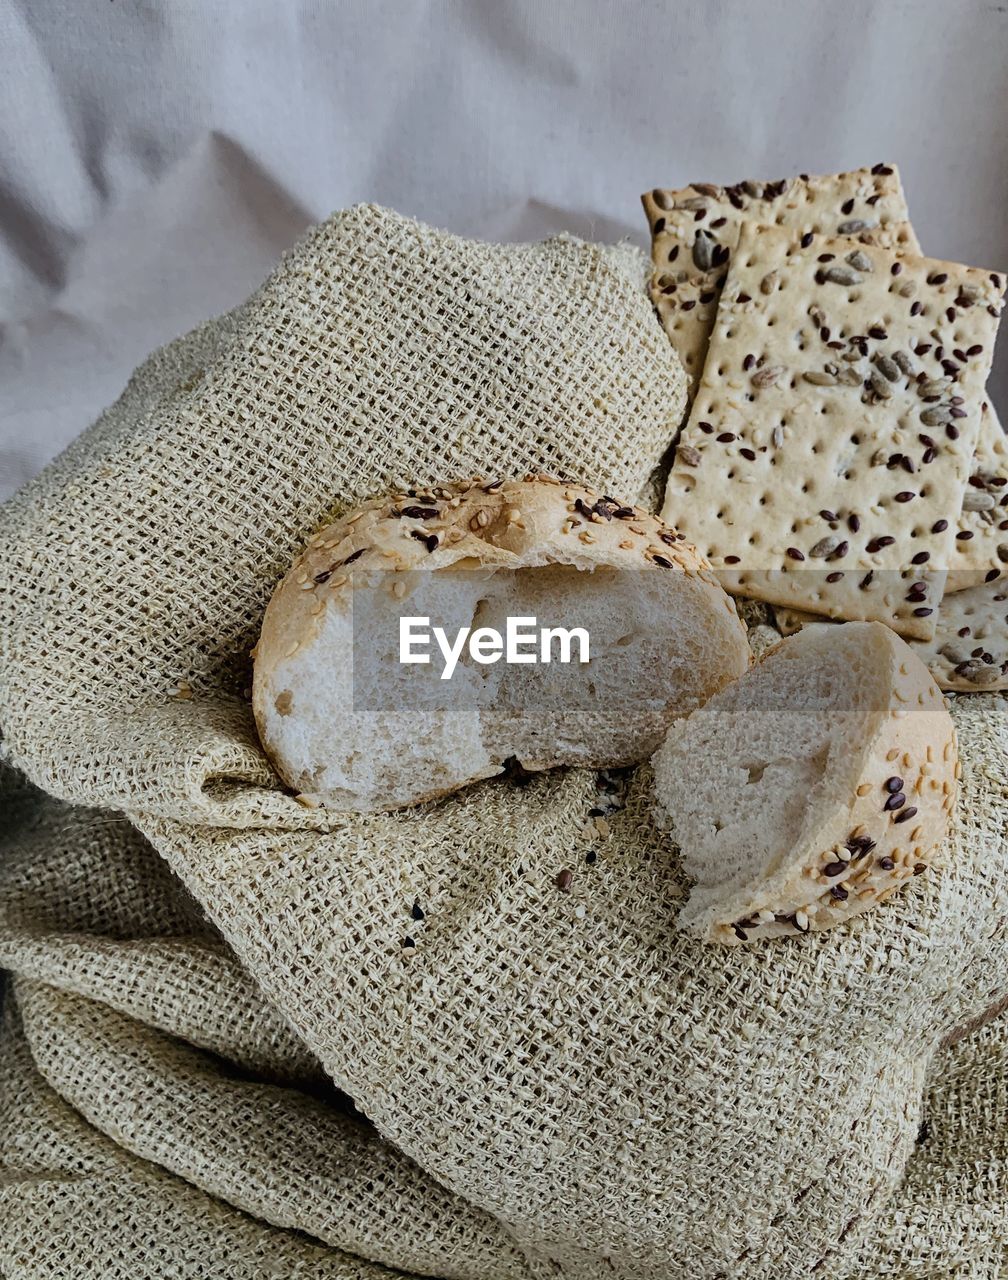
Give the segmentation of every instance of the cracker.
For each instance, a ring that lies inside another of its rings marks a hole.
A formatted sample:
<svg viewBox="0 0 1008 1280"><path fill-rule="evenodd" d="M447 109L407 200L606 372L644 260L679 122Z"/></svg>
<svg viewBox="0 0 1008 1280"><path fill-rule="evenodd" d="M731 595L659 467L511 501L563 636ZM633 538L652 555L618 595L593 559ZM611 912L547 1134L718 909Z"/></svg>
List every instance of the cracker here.
<svg viewBox="0 0 1008 1280"><path fill-rule="evenodd" d="M835 617L883 621L908 637L931 637L977 437L1005 281L994 273L819 236L807 247L789 231L746 223L724 287L704 373L670 473L663 514L715 564L728 591ZM952 380L936 399L930 394L935 377Z"/></svg>
<svg viewBox="0 0 1008 1280"><path fill-rule="evenodd" d="M949 565L949 573L945 591L946 595L1000 579L1008 580L1008 439L992 405L986 403L982 414L980 430Z"/></svg>
<svg viewBox="0 0 1008 1280"><path fill-rule="evenodd" d="M750 180L728 187L696 182L680 190L655 189L641 196L652 234L652 271L651 295L664 326L689 376L691 389L700 376L717 308L717 298L743 223L751 221L784 227L800 234L840 235L919 255L896 165L881 164L838 175L800 177L776 182L757 182Z"/></svg>
<svg viewBox="0 0 1008 1280"><path fill-rule="evenodd" d="M943 690L972 692L1008 689L1008 579L1002 579L946 595L942 600L934 636L931 641L915 643L914 647Z"/></svg>
<svg viewBox="0 0 1008 1280"><path fill-rule="evenodd" d="M931 640L908 641L943 690L959 692L991 692L1008 689L1008 579L979 585L944 597L938 614L935 633ZM806 626L817 624L834 625L817 615L784 607L774 609L777 628L783 636L791 635Z"/></svg>

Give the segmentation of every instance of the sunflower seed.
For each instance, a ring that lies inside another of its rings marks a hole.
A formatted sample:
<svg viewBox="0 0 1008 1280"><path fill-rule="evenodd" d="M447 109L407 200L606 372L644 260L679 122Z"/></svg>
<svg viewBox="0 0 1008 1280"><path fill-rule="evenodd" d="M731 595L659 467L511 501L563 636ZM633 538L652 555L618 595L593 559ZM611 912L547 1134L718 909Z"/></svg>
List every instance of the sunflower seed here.
<svg viewBox="0 0 1008 1280"><path fill-rule="evenodd" d="M805 381L814 385L821 386L833 386L837 384L837 377L827 372L813 370L804 372L802 376Z"/></svg>
<svg viewBox="0 0 1008 1280"><path fill-rule="evenodd" d="M925 398L932 396L939 396L945 393L950 384L949 378L938 378L936 379L928 379L918 384L917 389L919 395Z"/></svg>
<svg viewBox="0 0 1008 1280"><path fill-rule="evenodd" d="M712 198L718 198L721 194L721 189L714 184L702 182L694 182L689 184L697 191Z"/></svg>
<svg viewBox="0 0 1008 1280"><path fill-rule="evenodd" d="M677 457L686 465L692 467L696 467L700 464L701 458L700 452L694 447L687 445L681 445L677 451Z"/></svg>
<svg viewBox="0 0 1008 1280"><path fill-rule="evenodd" d="M816 542L809 552L809 556L813 558L825 558L835 550L840 544L840 539L828 537L826 537Z"/></svg>
<svg viewBox="0 0 1008 1280"><path fill-rule="evenodd" d="M872 369L869 375L869 380L871 388L880 399L889 399L892 394L892 390L889 380L877 369Z"/></svg>
<svg viewBox="0 0 1008 1280"><path fill-rule="evenodd" d="M966 490L963 500L963 511L991 511L996 505L996 500L992 494L973 488Z"/></svg>
<svg viewBox="0 0 1008 1280"><path fill-rule="evenodd" d="M779 280L779 275L777 271L771 271L764 276L760 282L760 290L762 294L767 295L773 292L777 285Z"/></svg>
<svg viewBox="0 0 1008 1280"><path fill-rule="evenodd" d="M889 382L898 382L901 376L901 372L898 366L893 359L883 354L877 354L874 358L874 362L877 368Z"/></svg>
<svg viewBox="0 0 1008 1280"><path fill-rule="evenodd" d="M858 219L850 219L840 224L837 228L837 233L842 236L854 235L877 227L879 222L870 220Z"/></svg>
<svg viewBox="0 0 1008 1280"><path fill-rule="evenodd" d="M837 380L840 384L844 385L853 386L860 385L862 380L858 370L849 365L838 373Z"/></svg>
<svg viewBox="0 0 1008 1280"><path fill-rule="evenodd" d="M763 198L763 190L762 185L751 179L746 179L740 184L745 192L753 198L759 199Z"/></svg>
<svg viewBox="0 0 1008 1280"><path fill-rule="evenodd" d="M652 200L658 208L664 211L668 211L674 208L674 201L671 193L661 189L656 189L652 191Z"/></svg>
<svg viewBox="0 0 1008 1280"><path fill-rule="evenodd" d="M862 276L851 268L843 266L832 266L823 273L823 280L845 286L853 286L862 282Z"/></svg>
<svg viewBox="0 0 1008 1280"><path fill-rule="evenodd" d="M705 272L710 270L713 264L714 243L705 231L701 230L697 232L692 251L693 262L697 269Z"/></svg>
<svg viewBox="0 0 1008 1280"><path fill-rule="evenodd" d="M846 256L845 261L852 267L859 271L866 272L873 272L873 264L870 258L863 252L859 250L855 250Z"/></svg>
<svg viewBox="0 0 1008 1280"><path fill-rule="evenodd" d="M708 203L706 199L699 197L694 197L681 201L677 207L680 209L695 211L702 209L706 210L708 207Z"/></svg>
<svg viewBox="0 0 1008 1280"><path fill-rule="evenodd" d="M946 425L952 421L952 414L948 405L935 405L923 411L920 416L921 422L928 426L939 426Z"/></svg>
<svg viewBox="0 0 1008 1280"><path fill-rule="evenodd" d="M757 370L751 378L751 383L754 388L763 389L774 385L785 372L784 367L779 365L770 365Z"/></svg>
<svg viewBox="0 0 1008 1280"><path fill-rule="evenodd" d="M910 357L905 351L898 349L893 352L891 358L904 375L908 377L912 377L916 376L917 369Z"/></svg>

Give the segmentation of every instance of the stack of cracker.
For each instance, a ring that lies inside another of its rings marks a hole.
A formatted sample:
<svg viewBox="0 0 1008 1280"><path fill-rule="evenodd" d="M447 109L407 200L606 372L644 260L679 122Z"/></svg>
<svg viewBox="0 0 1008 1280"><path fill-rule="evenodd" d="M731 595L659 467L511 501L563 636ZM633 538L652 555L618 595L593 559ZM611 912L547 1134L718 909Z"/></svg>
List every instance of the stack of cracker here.
<svg viewBox="0 0 1008 1280"><path fill-rule="evenodd" d="M1006 284L1002 274L922 257L895 166L881 164L854 173L724 187L699 182L679 191L656 189L643 197L652 232L652 298L690 377L691 409L680 435L661 513L709 558L729 592L775 605L782 630L810 621L878 620L916 644L944 689L1008 689L1008 443L985 391Z"/></svg>

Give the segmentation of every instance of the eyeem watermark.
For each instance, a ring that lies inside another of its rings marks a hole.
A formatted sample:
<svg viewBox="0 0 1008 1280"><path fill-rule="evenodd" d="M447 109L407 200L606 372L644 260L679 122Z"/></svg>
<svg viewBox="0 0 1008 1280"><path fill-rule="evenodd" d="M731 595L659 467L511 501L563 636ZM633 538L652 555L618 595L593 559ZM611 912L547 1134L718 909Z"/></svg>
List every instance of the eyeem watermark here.
<svg viewBox="0 0 1008 1280"><path fill-rule="evenodd" d="M536 616L507 617L504 634L492 627L461 627L452 641L443 627L430 625L429 616L404 616L399 619L399 664L431 664L432 638L442 656L444 664L440 680L451 680L465 649L473 661L481 665L491 665L502 660L507 664L549 664L555 660L564 665L575 662L573 654L576 642L579 665L590 662L590 636L586 628L538 627ZM554 660L554 641L559 647Z"/></svg>

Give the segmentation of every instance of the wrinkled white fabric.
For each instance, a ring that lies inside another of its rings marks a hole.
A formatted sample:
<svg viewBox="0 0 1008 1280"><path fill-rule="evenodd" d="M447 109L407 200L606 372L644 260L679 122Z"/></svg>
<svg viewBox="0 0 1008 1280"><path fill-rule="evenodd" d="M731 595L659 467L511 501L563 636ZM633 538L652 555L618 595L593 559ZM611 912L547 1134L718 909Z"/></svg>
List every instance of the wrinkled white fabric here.
<svg viewBox="0 0 1008 1280"><path fill-rule="evenodd" d="M1008 232L1003 215L1008 144L1003 118L1008 12L988 0L853 0L841 7L823 0L584 1L576 5L528 0L357 0L136 5L94 0L0 0L0 497L22 483L109 404L146 352L247 296L309 222L361 200L375 200L462 234L521 241L565 229L591 239L646 238L638 194L653 185L843 170L884 157L899 161L920 242L930 254L993 267L1008 266ZM1008 403L1008 359L1001 353L993 384L994 397Z"/></svg>

